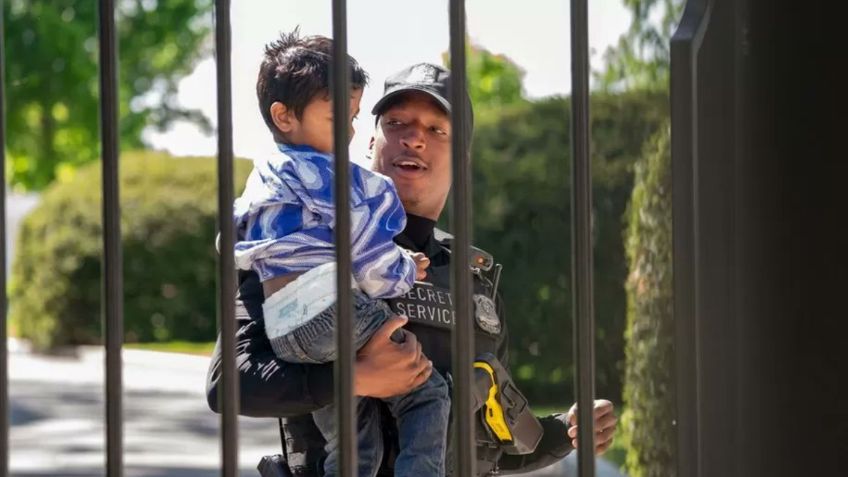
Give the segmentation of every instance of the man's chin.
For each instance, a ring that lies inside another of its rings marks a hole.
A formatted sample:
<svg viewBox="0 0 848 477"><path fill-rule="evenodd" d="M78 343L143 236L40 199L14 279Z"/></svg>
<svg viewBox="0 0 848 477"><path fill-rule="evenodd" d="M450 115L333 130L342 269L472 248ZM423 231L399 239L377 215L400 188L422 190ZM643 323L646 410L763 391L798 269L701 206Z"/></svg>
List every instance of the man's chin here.
<svg viewBox="0 0 848 477"><path fill-rule="evenodd" d="M405 193L399 190L399 196L402 204L406 213L410 213L414 215L421 215L422 203L418 194Z"/></svg>

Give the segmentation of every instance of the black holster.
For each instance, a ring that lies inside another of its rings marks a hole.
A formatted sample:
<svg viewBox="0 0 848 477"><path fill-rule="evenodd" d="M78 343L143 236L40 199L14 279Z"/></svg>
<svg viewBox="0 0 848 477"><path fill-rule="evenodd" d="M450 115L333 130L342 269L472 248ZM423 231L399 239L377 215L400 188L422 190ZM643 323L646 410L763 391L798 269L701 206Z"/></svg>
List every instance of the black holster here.
<svg viewBox="0 0 848 477"><path fill-rule="evenodd" d="M285 458L281 454L263 456L257 467L261 477L293 477L293 473L291 471Z"/></svg>

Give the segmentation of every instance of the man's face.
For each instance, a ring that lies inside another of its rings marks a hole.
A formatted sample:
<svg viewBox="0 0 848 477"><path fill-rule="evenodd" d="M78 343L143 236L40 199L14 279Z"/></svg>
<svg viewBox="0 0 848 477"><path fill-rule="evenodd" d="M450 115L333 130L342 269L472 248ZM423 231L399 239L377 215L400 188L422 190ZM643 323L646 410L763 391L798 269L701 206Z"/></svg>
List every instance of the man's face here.
<svg viewBox="0 0 848 477"><path fill-rule="evenodd" d="M331 97L323 95L318 95L310 101L304 109L301 117L297 118L293 111L287 109L280 103L273 103L272 110L278 129L285 134L288 143L296 145L308 145L322 153L332 153L334 148L333 129L333 111ZM363 92L362 88L355 88L351 90L349 110L349 141L354 135L353 121L360 111L360 103ZM282 114L280 121L276 121L278 114ZM276 114L274 107L278 108Z"/></svg>
<svg viewBox="0 0 848 477"><path fill-rule="evenodd" d="M382 113L379 119L372 145L373 164L372 169L389 177L393 180L403 205L408 213L437 220L445 204L451 184L451 126L449 116L427 94L411 92L406 94Z"/></svg>

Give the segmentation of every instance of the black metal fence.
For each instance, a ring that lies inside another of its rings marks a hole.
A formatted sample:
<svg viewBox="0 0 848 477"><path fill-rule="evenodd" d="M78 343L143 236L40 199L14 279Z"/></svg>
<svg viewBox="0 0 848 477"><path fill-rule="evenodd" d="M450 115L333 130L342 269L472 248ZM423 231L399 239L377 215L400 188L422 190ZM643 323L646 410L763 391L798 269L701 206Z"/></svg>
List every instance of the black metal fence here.
<svg viewBox="0 0 848 477"><path fill-rule="evenodd" d="M578 464L580 477L594 476L593 428L594 356L591 220L591 173L589 163L589 68L587 0L571 0L571 13L573 193L573 248L574 318L576 349L579 434ZM108 477L123 476L122 379L121 349L123 338L122 260L120 237L117 58L114 0L99 0L99 19L104 241L103 312L106 353L106 466ZM235 330L234 308L235 276L233 254L235 235L231 215L234 196L231 84L230 0L216 0L215 20L218 103L218 195L221 242L218 289L221 342L223 365L221 466L224 477L238 475L238 376L235 366ZM349 214L340 213L337 219L338 359L336 363L336 391L339 427L341 476L352 476L356 468L354 406L352 387L354 353L351 329L352 298L348 284L351 268ZM474 476L475 458L474 432L470 390L472 381L473 331L471 320L457 320L453 341L453 367L455 374L454 416L458 417L456 429L457 475ZM471 241L470 168L468 161L454 160L453 165L453 228L452 292L458 316L471 316L471 273L468 267ZM464 157L469 149L463 129L468 111L463 105L466 87L465 62L465 1L449 0L452 97L453 157ZM6 336L5 215L5 158L0 147L0 291L0 415L0 477L8 476L9 444L9 420ZM335 73L333 80L336 176L335 199L338 211L349 208L349 159L347 149L347 130L349 77ZM347 16L345 0L333 0L334 71L347 71ZM4 78L3 69L2 12L0 8L0 78ZM0 145L4 145L4 117L0 113ZM3 90L0 84L0 111L4 111Z"/></svg>
<svg viewBox="0 0 848 477"><path fill-rule="evenodd" d="M7 307L6 251L6 207L5 168L6 164L5 151L5 58L4 53L5 49L4 10L0 5L0 476L4 477L8 476L9 452L9 440L8 367L7 332Z"/></svg>

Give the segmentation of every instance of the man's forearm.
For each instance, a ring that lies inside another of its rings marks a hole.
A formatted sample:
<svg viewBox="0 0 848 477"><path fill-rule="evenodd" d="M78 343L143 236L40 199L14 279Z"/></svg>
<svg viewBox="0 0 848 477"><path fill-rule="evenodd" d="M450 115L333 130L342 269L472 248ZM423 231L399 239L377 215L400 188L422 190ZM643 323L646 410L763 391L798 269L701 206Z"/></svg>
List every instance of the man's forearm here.
<svg viewBox="0 0 848 477"><path fill-rule="evenodd" d="M566 457L573 449L567 434L567 426L564 415L559 414L539 418L545 432L534 453L526 455L503 455L499 461L499 470L504 474L525 473L551 465Z"/></svg>
<svg viewBox="0 0 848 477"><path fill-rule="evenodd" d="M285 417L306 414L332 403L333 397L333 374L332 363L319 365L287 363L277 359L270 348L266 351L257 351L249 344L244 345L240 340L238 349L243 350L237 356L240 397L240 414L253 417ZM221 379L221 362L219 349L220 341L216 345L207 379L207 401L212 411L221 412L218 394L218 385Z"/></svg>

